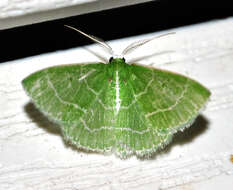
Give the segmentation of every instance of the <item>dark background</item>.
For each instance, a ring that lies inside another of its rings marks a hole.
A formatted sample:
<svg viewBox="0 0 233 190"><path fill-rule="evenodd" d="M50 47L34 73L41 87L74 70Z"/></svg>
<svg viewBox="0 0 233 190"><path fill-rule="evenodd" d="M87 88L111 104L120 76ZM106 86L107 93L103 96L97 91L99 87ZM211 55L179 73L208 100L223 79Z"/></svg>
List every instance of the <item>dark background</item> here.
<svg viewBox="0 0 233 190"><path fill-rule="evenodd" d="M190 0L183 1L175 0L171 1L165 0L156 1L124 7L98 12L52 21L9 29L0 31L0 42L1 44L0 63L6 61L22 58L48 52L86 45L92 43L91 41L74 31L64 27L64 24L70 25L78 28L89 34L91 34L106 40L106 41L125 37L153 32L200 23L217 19L223 19L233 15L233 8L224 1L218 2L205 0L199 1Z"/></svg>

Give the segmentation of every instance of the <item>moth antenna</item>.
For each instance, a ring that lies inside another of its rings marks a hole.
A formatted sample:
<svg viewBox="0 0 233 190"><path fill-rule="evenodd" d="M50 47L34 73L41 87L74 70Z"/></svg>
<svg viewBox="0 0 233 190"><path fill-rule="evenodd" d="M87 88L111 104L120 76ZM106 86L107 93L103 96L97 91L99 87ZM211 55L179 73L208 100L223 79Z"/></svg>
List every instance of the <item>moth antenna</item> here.
<svg viewBox="0 0 233 190"><path fill-rule="evenodd" d="M139 47L140 47L145 44L155 39L163 37L168 35L175 34L175 32L171 32L169 33L164 34L148 39L140 40L132 43L125 48L122 53L123 56L133 51Z"/></svg>
<svg viewBox="0 0 233 190"><path fill-rule="evenodd" d="M68 25L64 25L64 26L74 30L80 33L86 37L99 44L112 55L114 54L114 53L111 47L103 40L99 38L92 35L87 34L83 32L82 31L77 29L73 27Z"/></svg>

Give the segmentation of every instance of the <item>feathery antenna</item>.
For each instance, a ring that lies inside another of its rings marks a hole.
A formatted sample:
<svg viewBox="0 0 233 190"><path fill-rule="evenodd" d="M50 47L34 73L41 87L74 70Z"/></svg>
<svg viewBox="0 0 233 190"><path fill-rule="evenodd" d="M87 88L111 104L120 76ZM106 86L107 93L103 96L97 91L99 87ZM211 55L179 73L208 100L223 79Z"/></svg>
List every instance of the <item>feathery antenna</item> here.
<svg viewBox="0 0 233 190"><path fill-rule="evenodd" d="M64 25L64 26L74 30L80 33L93 41L100 44L104 49L108 51L108 54L109 52L112 56L114 53L111 47L103 40L94 36L87 34L73 27L68 25Z"/></svg>
<svg viewBox="0 0 233 190"><path fill-rule="evenodd" d="M140 40L132 43L125 48L122 53L123 56L131 52L139 47L140 47L145 44L155 39L163 37L168 35L175 34L175 32L171 32L169 33L164 34L148 39Z"/></svg>

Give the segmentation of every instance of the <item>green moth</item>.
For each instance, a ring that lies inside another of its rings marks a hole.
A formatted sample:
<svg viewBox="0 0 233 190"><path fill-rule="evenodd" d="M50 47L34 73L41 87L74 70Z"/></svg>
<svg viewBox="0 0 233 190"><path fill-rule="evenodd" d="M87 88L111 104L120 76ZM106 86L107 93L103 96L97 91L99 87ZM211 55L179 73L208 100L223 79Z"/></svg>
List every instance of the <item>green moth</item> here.
<svg viewBox="0 0 233 190"><path fill-rule="evenodd" d="M122 158L126 158L131 155L135 155L139 157L150 156L160 148L162 148L170 142L174 133L183 130L191 125L210 97L210 91L199 83L191 79L181 75L167 71L135 64L128 64L123 57L110 58L109 63L96 63L65 65L50 67L34 73L29 76L22 81L23 86L26 92L36 107L50 119L57 123L61 128L65 139L73 144L78 148L86 151L101 152L101 153L114 152ZM102 45L113 55L113 52L110 46L102 40L86 34L72 27L68 26ZM130 45L123 51L123 55L152 40L152 39L136 42Z"/></svg>

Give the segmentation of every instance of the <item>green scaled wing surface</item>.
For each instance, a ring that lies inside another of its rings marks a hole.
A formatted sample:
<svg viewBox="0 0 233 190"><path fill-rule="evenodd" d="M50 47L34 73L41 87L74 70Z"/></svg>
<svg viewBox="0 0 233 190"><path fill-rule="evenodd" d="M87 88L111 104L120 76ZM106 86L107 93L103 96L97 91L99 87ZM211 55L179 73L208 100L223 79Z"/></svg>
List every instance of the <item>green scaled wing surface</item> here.
<svg viewBox="0 0 233 190"><path fill-rule="evenodd" d="M37 72L24 79L22 83L24 88L38 109L42 112L50 119L59 124L63 132L65 139L81 149L97 152L114 152L123 159L133 154L140 157L148 156L155 152L158 148L162 148L169 143L174 133L191 125L194 120L209 99L210 93L207 89L197 82L181 75L153 68L146 67L134 64L130 65L125 63L124 59L116 58L111 60L108 64L99 63L93 64L84 64L57 66L48 68Z"/></svg>

